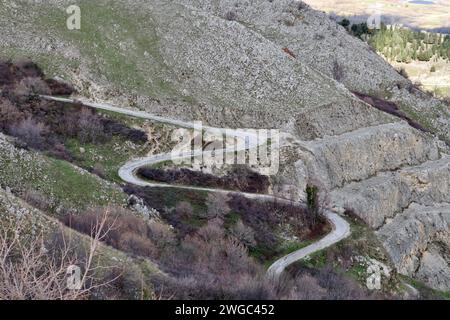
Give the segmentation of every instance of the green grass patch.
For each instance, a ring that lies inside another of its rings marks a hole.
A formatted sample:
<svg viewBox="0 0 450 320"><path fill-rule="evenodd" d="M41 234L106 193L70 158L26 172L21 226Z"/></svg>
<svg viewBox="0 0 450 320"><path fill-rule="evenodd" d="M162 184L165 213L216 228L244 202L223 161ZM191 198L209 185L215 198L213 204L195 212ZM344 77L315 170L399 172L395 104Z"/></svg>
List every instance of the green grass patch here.
<svg viewBox="0 0 450 320"><path fill-rule="evenodd" d="M327 255L326 250L321 250L310 255L306 258L301 261L301 264L309 268L314 268L316 269L325 267L327 263Z"/></svg>
<svg viewBox="0 0 450 320"><path fill-rule="evenodd" d="M118 175L119 168L129 160L134 157L140 156L140 150L131 148L130 145L126 144L124 139L120 137L114 137L106 143L100 144L82 144L76 139L69 139L65 144L67 148L75 157L74 163L83 168L90 170L96 165L101 165L104 171L105 179L118 183L123 182ZM84 153L81 153L80 148L84 148Z"/></svg>
<svg viewBox="0 0 450 320"><path fill-rule="evenodd" d="M277 260L282 257L289 254L306 247L314 242L314 241L310 240L306 240L304 241L287 241L282 243L276 251L277 252L276 256L264 262L264 265L267 269L271 265Z"/></svg>
<svg viewBox="0 0 450 320"><path fill-rule="evenodd" d="M104 76L117 87L123 90L133 90L139 93L164 98L180 96L174 86L162 75L170 73L159 50L159 40L156 26L150 13L141 12L132 12L121 4L108 1L99 1L95 2L82 0L76 4L81 7L82 17L81 30L68 30L66 26L66 15L63 8L44 6L39 7L35 22L36 27L46 31L51 30L57 34L61 39L78 48L85 57L89 57L89 68L92 73Z"/></svg>
<svg viewBox="0 0 450 320"><path fill-rule="evenodd" d="M167 187L169 188L159 187L152 188L148 188L146 194L148 202L153 204L154 208L161 211L164 207L171 208L175 208L178 203L184 201L189 202L192 206L194 213L205 212L207 208L206 204L207 192L194 190L182 189Z"/></svg>
<svg viewBox="0 0 450 320"><path fill-rule="evenodd" d="M124 195L120 189L105 184L99 179L91 175L76 168L65 161L54 159L49 160L49 166L47 171L49 184L41 184L40 186L43 190L47 189L52 195L61 202L77 208L82 208L90 205L94 205L123 204L125 199Z"/></svg>
<svg viewBox="0 0 450 320"><path fill-rule="evenodd" d="M19 193L28 190L33 190L38 191L47 197L52 208L55 209L61 205L67 208L81 210L89 206L98 206L110 204L124 204L126 200L126 195L117 187L91 174L76 167L65 161L49 158L37 152L29 152L18 148L6 147L11 150L3 150L3 145L0 154L0 178L3 186L7 186Z"/></svg>
<svg viewBox="0 0 450 320"><path fill-rule="evenodd" d="M366 271L366 267L361 264L355 264L349 268L346 273L348 275L361 283L365 281L366 281L367 275Z"/></svg>

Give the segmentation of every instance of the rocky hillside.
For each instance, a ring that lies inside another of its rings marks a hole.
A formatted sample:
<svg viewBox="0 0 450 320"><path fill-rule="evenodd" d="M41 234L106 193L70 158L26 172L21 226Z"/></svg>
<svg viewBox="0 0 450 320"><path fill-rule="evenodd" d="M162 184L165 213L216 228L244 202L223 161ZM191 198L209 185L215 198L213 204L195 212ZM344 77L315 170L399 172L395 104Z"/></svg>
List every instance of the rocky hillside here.
<svg viewBox="0 0 450 320"><path fill-rule="evenodd" d="M0 229L2 233L0 240L0 245L11 244L10 250L6 250L2 247L2 259L9 257L8 251L15 249L14 262L7 265L12 273L8 279L2 279L2 286L0 296L2 300L27 299L59 299L63 293L47 288L42 291L40 285L56 286L60 283L65 285L67 280L62 277L65 273L68 264L84 265L91 238L66 227L56 220L50 217L44 212L38 210L14 195L9 190L0 189ZM92 279L93 283L92 294L98 299L132 299L140 295L144 289L149 296L154 296L153 288L144 284L142 280L145 276L162 274L156 265L147 259L141 259L133 258L120 251L101 244L93 251L89 251L93 254ZM39 255L34 250L39 248L28 248L28 256L20 255L16 250L27 250L29 242L42 246L46 253ZM53 264L46 265L44 261L46 254L58 261L54 264L61 267L62 272L52 269ZM119 280L111 286L111 277L117 277L117 273L121 275ZM71 248L66 253L67 257L60 257L62 248ZM34 271L39 272L39 281L32 277ZM18 246L16 241L11 243L11 239L19 240L23 245ZM12 232L17 238L13 238L6 231ZM70 295L64 298L74 298ZM6 263L2 261L4 268ZM77 251L73 253L74 247ZM2 275L7 272L3 271Z"/></svg>
<svg viewBox="0 0 450 320"><path fill-rule="evenodd" d="M212 13L217 16L230 19L249 27L281 47L287 48L302 62L329 77L337 80L346 86L349 90L379 97L396 103L406 112L424 125L435 131L448 140L450 137L449 106L429 96L412 87L410 82L399 74L382 58L376 54L374 50L360 40L348 34L346 30L328 17L325 13L313 10L300 1L283 0L275 1L260 1L256 0L238 1L227 0L223 1L189 0L192 5Z"/></svg>
<svg viewBox="0 0 450 320"><path fill-rule="evenodd" d="M0 10L0 54L7 57L30 56L41 64L48 73L73 82L81 95L184 119L198 119L217 126L279 128L291 135L289 150L296 149L283 164L280 174L284 184L290 184L302 191L311 180L319 181L331 194L331 204L336 210L351 209L376 231L399 272L415 277L440 290L450 290L449 270L450 166L449 151L444 141L450 139L450 113L448 105L419 91L360 40L353 37L324 14L313 10L301 2L286 0L265 1L261 0L213 1L194 0L114 1L79 1L82 12L82 30L70 32L65 26L65 9L71 1L51 0L44 3L25 1L3 1ZM382 112L359 99L352 91L393 102L406 114L430 132L415 129L398 117Z"/></svg>

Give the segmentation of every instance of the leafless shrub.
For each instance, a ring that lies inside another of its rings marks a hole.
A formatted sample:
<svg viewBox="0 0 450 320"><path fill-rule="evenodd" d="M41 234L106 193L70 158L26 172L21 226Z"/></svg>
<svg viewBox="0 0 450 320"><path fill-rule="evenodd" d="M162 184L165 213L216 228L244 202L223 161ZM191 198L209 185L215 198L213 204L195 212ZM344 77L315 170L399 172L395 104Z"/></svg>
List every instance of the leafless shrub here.
<svg viewBox="0 0 450 320"><path fill-rule="evenodd" d="M325 267L316 275L317 281L319 285L327 290L327 294L326 298L330 300L353 300L366 299L369 297L364 290L353 280L349 278L345 277L341 274L335 271L330 267Z"/></svg>
<svg viewBox="0 0 450 320"><path fill-rule="evenodd" d="M305 2L301 1L299 1L297 5L297 9L300 11L301 11L308 8L308 6Z"/></svg>
<svg viewBox="0 0 450 320"><path fill-rule="evenodd" d="M152 257L157 255L157 250L154 245L152 241L145 236L141 235L131 232L127 232L120 235L120 237L117 241L117 248L126 252L141 256Z"/></svg>
<svg viewBox="0 0 450 320"><path fill-rule="evenodd" d="M327 290L319 285L318 280L309 274L305 273L297 277L294 281L295 287L290 298L298 300L320 300L326 298Z"/></svg>
<svg viewBox="0 0 450 320"><path fill-rule="evenodd" d="M51 95L58 96L70 96L75 91L73 87L69 84L58 80L52 79L46 79L45 82L49 88L50 92L51 90Z"/></svg>
<svg viewBox="0 0 450 320"><path fill-rule="evenodd" d="M409 79L409 76L405 68L401 67L403 68L401 68L398 70L397 71L400 75L407 79Z"/></svg>
<svg viewBox="0 0 450 320"><path fill-rule="evenodd" d="M95 276L96 267L94 260L99 244L108 231L104 223L108 215L106 211L96 225L92 227L91 239L83 258L73 254L72 245L64 236L64 231L59 232L61 243L60 247L48 247L45 241L44 234L40 233L36 235L30 234L27 230L28 225L23 219L19 220L15 217L10 217L1 221L0 226L0 299L5 300L45 299L46 300L85 299L97 288L107 285L109 283L99 283ZM80 289L71 290L67 289L67 274L69 267L75 265L83 268L80 277Z"/></svg>
<svg viewBox="0 0 450 320"><path fill-rule="evenodd" d="M316 33L313 38L315 39L313 40L322 40L326 37L322 34Z"/></svg>
<svg viewBox="0 0 450 320"><path fill-rule="evenodd" d="M225 299L235 296L238 284L244 285L243 279L262 276L264 272L249 256L246 247L234 239L226 236L220 219L213 219L206 225L198 230L195 234L186 236L175 251L167 252L162 259L163 265L176 279L165 279L165 284L160 284L172 295L177 298L212 299ZM241 293L245 291L242 287Z"/></svg>
<svg viewBox="0 0 450 320"><path fill-rule="evenodd" d="M32 77L27 77L23 79L22 79L20 83L21 85L25 86L28 90L29 94L40 95L48 95L52 94L46 82L41 79L42 78Z"/></svg>
<svg viewBox="0 0 450 320"><path fill-rule="evenodd" d="M23 141L30 147L34 148L39 149L43 148L45 143L45 138L44 136L48 131L47 127L42 123L38 123L31 118L26 118L28 119L23 120L17 124L11 126L9 130L10 134L21 139Z"/></svg>
<svg viewBox="0 0 450 320"><path fill-rule="evenodd" d="M6 131L11 125L16 123L20 121L21 118L22 120L22 115L20 111L8 100L1 100L0 103L0 129L4 131Z"/></svg>
<svg viewBox="0 0 450 320"><path fill-rule="evenodd" d="M60 118L55 128L55 132L56 131L67 137L71 137L71 138L79 136L78 135L79 127L78 122L79 112L68 108Z"/></svg>
<svg viewBox="0 0 450 320"><path fill-rule="evenodd" d="M23 198L26 202L34 207L43 211L46 212L50 209L51 205L49 200L45 195L40 192L36 190L28 190L24 193Z"/></svg>
<svg viewBox="0 0 450 320"><path fill-rule="evenodd" d="M344 79L345 73L343 66L336 60L334 60L332 68L332 73L333 77L336 81L340 82Z"/></svg>
<svg viewBox="0 0 450 320"><path fill-rule="evenodd" d="M120 250L136 255L150 257L156 256L158 253L155 245L149 236L149 227L146 221L127 210L119 207L110 207L106 209L110 212L105 224L109 229L108 234L102 239L104 242ZM104 208L91 208L82 214L69 214L63 218L64 223L68 226L87 235L96 223L104 210Z"/></svg>
<svg viewBox="0 0 450 320"><path fill-rule="evenodd" d="M39 66L35 63L34 62L27 59L23 59L25 60L16 61L13 65L11 62L12 69L15 74L16 79L21 79L29 77L32 78L43 78L44 74Z"/></svg>
<svg viewBox="0 0 450 320"><path fill-rule="evenodd" d="M92 169L92 173L97 175L102 178L105 178L106 175L105 170L102 164L100 163L95 163Z"/></svg>
<svg viewBox="0 0 450 320"><path fill-rule="evenodd" d="M244 275L237 281L235 285L230 288L230 295L233 299L244 300L271 300L278 299L279 297L273 284L270 280L261 275L259 276L252 276Z"/></svg>
<svg viewBox="0 0 450 320"><path fill-rule="evenodd" d="M185 168L179 169L170 169L166 170L157 168L140 168L137 173L144 178L149 180L184 185L190 185L231 190L238 190L253 193L266 193L269 186L269 181L267 177L251 170L244 166L236 166L224 176L218 177L214 175L191 170Z"/></svg>
<svg viewBox="0 0 450 320"><path fill-rule="evenodd" d="M14 75L12 71L12 64L9 60L8 62L4 61L0 61L0 86L8 86L13 84L15 79L14 80Z"/></svg>
<svg viewBox="0 0 450 320"><path fill-rule="evenodd" d="M193 209L190 203L185 201L180 201L176 206L175 210L178 216L183 217L191 217L193 214Z"/></svg>
<svg viewBox="0 0 450 320"><path fill-rule="evenodd" d="M238 221L234 227L230 230L231 234L240 242L248 247L251 247L256 245L255 237L255 233L253 229L245 225L242 221L243 220L238 220Z"/></svg>
<svg viewBox="0 0 450 320"><path fill-rule="evenodd" d="M173 230L167 225L161 222L156 220L152 220L149 224L149 236L159 249L163 249L175 245L176 239Z"/></svg>
<svg viewBox="0 0 450 320"><path fill-rule="evenodd" d="M234 213L239 214L244 224L255 231L255 239L259 247L264 248L276 248L281 240L275 231L278 226L283 225L288 225L292 227L292 232L301 237L308 238L314 230L318 235L322 234L322 230L326 225L325 220L320 217L316 219L316 217L311 214L310 210L306 205L282 202L260 201L243 197L239 195L232 195L229 205ZM261 255L268 259L273 258L274 249L261 251Z"/></svg>
<svg viewBox="0 0 450 320"><path fill-rule="evenodd" d="M84 143L97 143L103 141L107 137L105 132L104 127L100 120L96 117L94 115L91 110L87 109L82 109L79 117L78 124L78 138Z"/></svg>
<svg viewBox="0 0 450 320"><path fill-rule="evenodd" d="M31 89L26 86L25 84L21 83L17 83L13 88L13 89L8 90L8 98L13 102L17 104L21 104L28 103L31 98L32 94L32 93Z"/></svg>
<svg viewBox="0 0 450 320"><path fill-rule="evenodd" d="M356 221L364 224L364 222L354 209L350 207L345 207L344 215L345 215L352 219Z"/></svg>
<svg viewBox="0 0 450 320"><path fill-rule="evenodd" d="M283 21L284 25L288 27L291 27L295 26L295 19L292 17L286 17Z"/></svg>
<svg viewBox="0 0 450 320"><path fill-rule="evenodd" d="M95 299L116 300L133 299L137 300L154 299L153 289L150 281L142 271L141 269L128 263L114 268L110 268L104 277L106 282L107 281L115 280L110 285L102 287L101 290L96 290Z"/></svg>
<svg viewBox="0 0 450 320"><path fill-rule="evenodd" d="M52 146L49 146L49 150L48 150L50 155L56 158L64 160L69 161L73 160L73 158L70 152L70 151L67 150L63 143L59 142L55 142Z"/></svg>
<svg viewBox="0 0 450 320"><path fill-rule="evenodd" d="M230 206L229 208L228 201L230 200L229 196L225 193L217 193L210 192L208 195L206 202L207 207L207 211L203 213L206 219L211 219L218 218L223 219L230 210Z"/></svg>

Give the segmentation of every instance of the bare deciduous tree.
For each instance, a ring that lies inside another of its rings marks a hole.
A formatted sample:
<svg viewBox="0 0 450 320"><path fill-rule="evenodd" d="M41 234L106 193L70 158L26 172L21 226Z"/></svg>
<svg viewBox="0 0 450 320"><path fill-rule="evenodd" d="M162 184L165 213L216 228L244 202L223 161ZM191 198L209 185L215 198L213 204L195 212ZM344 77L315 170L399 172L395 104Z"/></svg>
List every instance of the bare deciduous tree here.
<svg viewBox="0 0 450 320"><path fill-rule="evenodd" d="M15 125L11 126L9 130L12 135L19 138L25 142L29 146L33 148L38 148L36 149L42 148L45 142L45 138L44 136L48 130L46 126L42 123L38 123L30 117L22 121Z"/></svg>
<svg viewBox="0 0 450 320"><path fill-rule="evenodd" d="M84 108L81 112L78 122L78 136L81 141L85 143L96 143L106 138L104 127L99 118L95 117L91 110Z"/></svg>
<svg viewBox="0 0 450 320"><path fill-rule="evenodd" d="M176 206L175 210L177 214L183 217L188 217L192 216L193 212L193 210L192 206L189 202L185 201L180 201Z"/></svg>
<svg viewBox="0 0 450 320"><path fill-rule="evenodd" d="M51 91L49 87L41 78L35 77L27 77L23 79L19 83L27 88L31 94L51 95Z"/></svg>
<svg viewBox="0 0 450 320"><path fill-rule="evenodd" d="M209 193L206 201L207 209L208 207L207 212L204 213L206 218L211 219L217 218L222 219L223 219L226 214L230 211L230 208L228 204L229 198L228 194L222 193Z"/></svg>
<svg viewBox="0 0 450 320"><path fill-rule="evenodd" d="M4 130L8 129L11 125L12 124L17 122L21 119L22 115L20 111L8 100L4 100L0 101L0 129Z"/></svg>
<svg viewBox="0 0 450 320"><path fill-rule="evenodd" d="M31 234L27 228L29 224L23 219L11 216L1 220L0 227L0 300L12 300L35 299L44 300L71 300L88 298L91 292L116 280L112 279L104 283L95 277L101 267L94 260L98 247L111 228L105 225L110 211L106 210L102 216L92 228L92 234L85 253L82 258L76 253L81 248L73 248L71 242L66 237L63 229L58 231L59 245L51 246L46 242L46 237L42 231L36 235ZM67 285L67 273L71 266L76 266L80 267L79 289L69 289Z"/></svg>
<svg viewBox="0 0 450 320"><path fill-rule="evenodd" d="M231 233L238 241L246 246L251 247L256 245L255 236L254 230L250 227L246 226L242 221L243 220L239 220L236 224L230 231Z"/></svg>

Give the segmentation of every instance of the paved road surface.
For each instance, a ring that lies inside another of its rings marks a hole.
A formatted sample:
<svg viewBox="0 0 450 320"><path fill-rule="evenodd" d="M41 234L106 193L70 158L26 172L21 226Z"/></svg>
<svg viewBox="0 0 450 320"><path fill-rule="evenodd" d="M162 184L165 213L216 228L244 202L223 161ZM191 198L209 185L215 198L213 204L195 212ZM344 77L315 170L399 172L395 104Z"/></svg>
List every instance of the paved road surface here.
<svg viewBox="0 0 450 320"><path fill-rule="evenodd" d="M152 165L174 159L172 153L168 153L130 160L119 169L119 176L126 182L141 186L158 187L177 188L213 192L232 193L239 194L248 198L259 199L270 201L277 201L285 203L292 203L291 200L270 195L239 192L220 189L207 188L192 186L177 186L161 183L145 181L139 178L136 173L140 167ZM277 277L284 271L286 267L299 260L313 253L326 248L342 240L350 235L350 227L348 223L337 214L331 211L327 211L326 216L334 228L330 233L320 240L304 248L300 249L281 258L273 263L268 270L268 276L273 277ZM40 96L43 98L49 100L67 103L71 103L80 102L84 105L96 109L110 111L135 117L151 120L180 127L194 129L193 123L168 118L154 115L146 112L133 110L112 106L108 104L96 103L83 100L78 100L48 96ZM257 137L248 132L241 130L203 126L203 130L230 134L231 132L236 138L247 139L247 148L251 147L255 147L260 143L265 143L265 141L258 141ZM183 153L176 156L179 159L202 155L203 150L195 150L197 151ZM230 152L241 151L232 149L224 152Z"/></svg>

